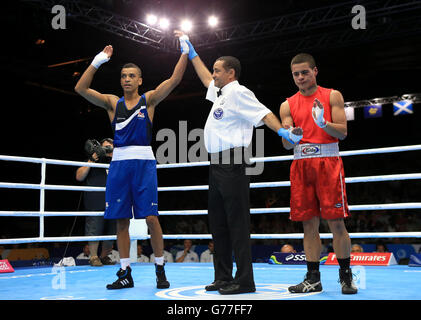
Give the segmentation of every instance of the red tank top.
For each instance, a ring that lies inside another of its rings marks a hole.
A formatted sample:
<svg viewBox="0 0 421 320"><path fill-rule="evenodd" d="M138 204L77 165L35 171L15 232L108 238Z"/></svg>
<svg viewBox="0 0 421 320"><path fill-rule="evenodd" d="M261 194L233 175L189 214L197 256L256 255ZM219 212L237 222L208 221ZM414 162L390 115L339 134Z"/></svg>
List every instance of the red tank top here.
<svg viewBox="0 0 421 320"><path fill-rule="evenodd" d="M291 114L295 127L301 127L303 130L303 137L300 142L300 144L307 143L322 143L324 144L338 142L338 139L328 134L322 129L317 126L312 117L312 109L315 97L324 105L324 118L331 123L332 119L331 115L330 94L332 90L318 86L316 92L310 96L305 96L298 92L291 97L287 98L289 105Z"/></svg>

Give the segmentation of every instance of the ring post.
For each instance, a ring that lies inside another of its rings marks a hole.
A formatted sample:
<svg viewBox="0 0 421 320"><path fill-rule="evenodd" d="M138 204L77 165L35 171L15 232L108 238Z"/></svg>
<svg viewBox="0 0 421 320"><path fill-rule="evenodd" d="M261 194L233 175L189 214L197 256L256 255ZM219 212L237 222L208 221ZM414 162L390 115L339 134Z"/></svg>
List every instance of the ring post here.
<svg viewBox="0 0 421 320"><path fill-rule="evenodd" d="M41 172L40 193L40 218L39 235L40 239L44 238L44 222L45 202L45 195L46 165L46 159L42 158L41 168Z"/></svg>

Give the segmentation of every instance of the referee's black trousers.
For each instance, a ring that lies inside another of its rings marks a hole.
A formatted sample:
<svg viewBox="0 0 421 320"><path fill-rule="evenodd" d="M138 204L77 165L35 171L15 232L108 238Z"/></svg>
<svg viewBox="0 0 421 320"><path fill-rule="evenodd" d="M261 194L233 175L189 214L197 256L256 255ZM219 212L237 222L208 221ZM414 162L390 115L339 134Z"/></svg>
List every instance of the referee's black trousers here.
<svg viewBox="0 0 421 320"><path fill-rule="evenodd" d="M250 203L249 188L250 178L246 174L246 164L211 164L209 172L208 213L209 224L213 239L215 248L214 262L215 274L215 280L233 281L243 287L255 287L253 274L250 237ZM237 269L234 280L232 276L233 264L233 254Z"/></svg>

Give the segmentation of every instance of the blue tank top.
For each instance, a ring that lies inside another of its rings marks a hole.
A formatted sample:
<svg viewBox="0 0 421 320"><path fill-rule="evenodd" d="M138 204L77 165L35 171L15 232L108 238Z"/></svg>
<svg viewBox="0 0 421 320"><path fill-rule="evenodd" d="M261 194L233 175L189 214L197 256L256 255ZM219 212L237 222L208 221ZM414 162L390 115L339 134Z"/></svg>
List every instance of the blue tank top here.
<svg viewBox="0 0 421 320"><path fill-rule="evenodd" d="M146 106L146 99L144 93L140 98L136 106L130 110L127 109L124 97L121 97L118 101L116 107L115 116L112 122L112 126L114 133L114 147L120 147L137 145L138 146L150 146L152 134L152 123L149 118Z"/></svg>

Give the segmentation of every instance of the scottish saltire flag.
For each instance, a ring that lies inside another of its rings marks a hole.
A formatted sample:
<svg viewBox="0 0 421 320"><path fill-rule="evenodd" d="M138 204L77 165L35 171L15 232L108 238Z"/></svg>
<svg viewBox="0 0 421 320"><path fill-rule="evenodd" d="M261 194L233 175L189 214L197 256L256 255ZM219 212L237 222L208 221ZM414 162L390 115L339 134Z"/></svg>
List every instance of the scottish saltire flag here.
<svg viewBox="0 0 421 320"><path fill-rule="evenodd" d="M364 109L364 117L367 118L375 118L382 117L382 105L372 105L368 106L365 106Z"/></svg>
<svg viewBox="0 0 421 320"><path fill-rule="evenodd" d="M345 108L345 113L347 121L351 121L355 119L355 112L354 107L345 107L344 110Z"/></svg>
<svg viewBox="0 0 421 320"><path fill-rule="evenodd" d="M398 115L413 114L413 102L409 100L404 100L402 101L401 101L393 103L393 111L395 116Z"/></svg>

